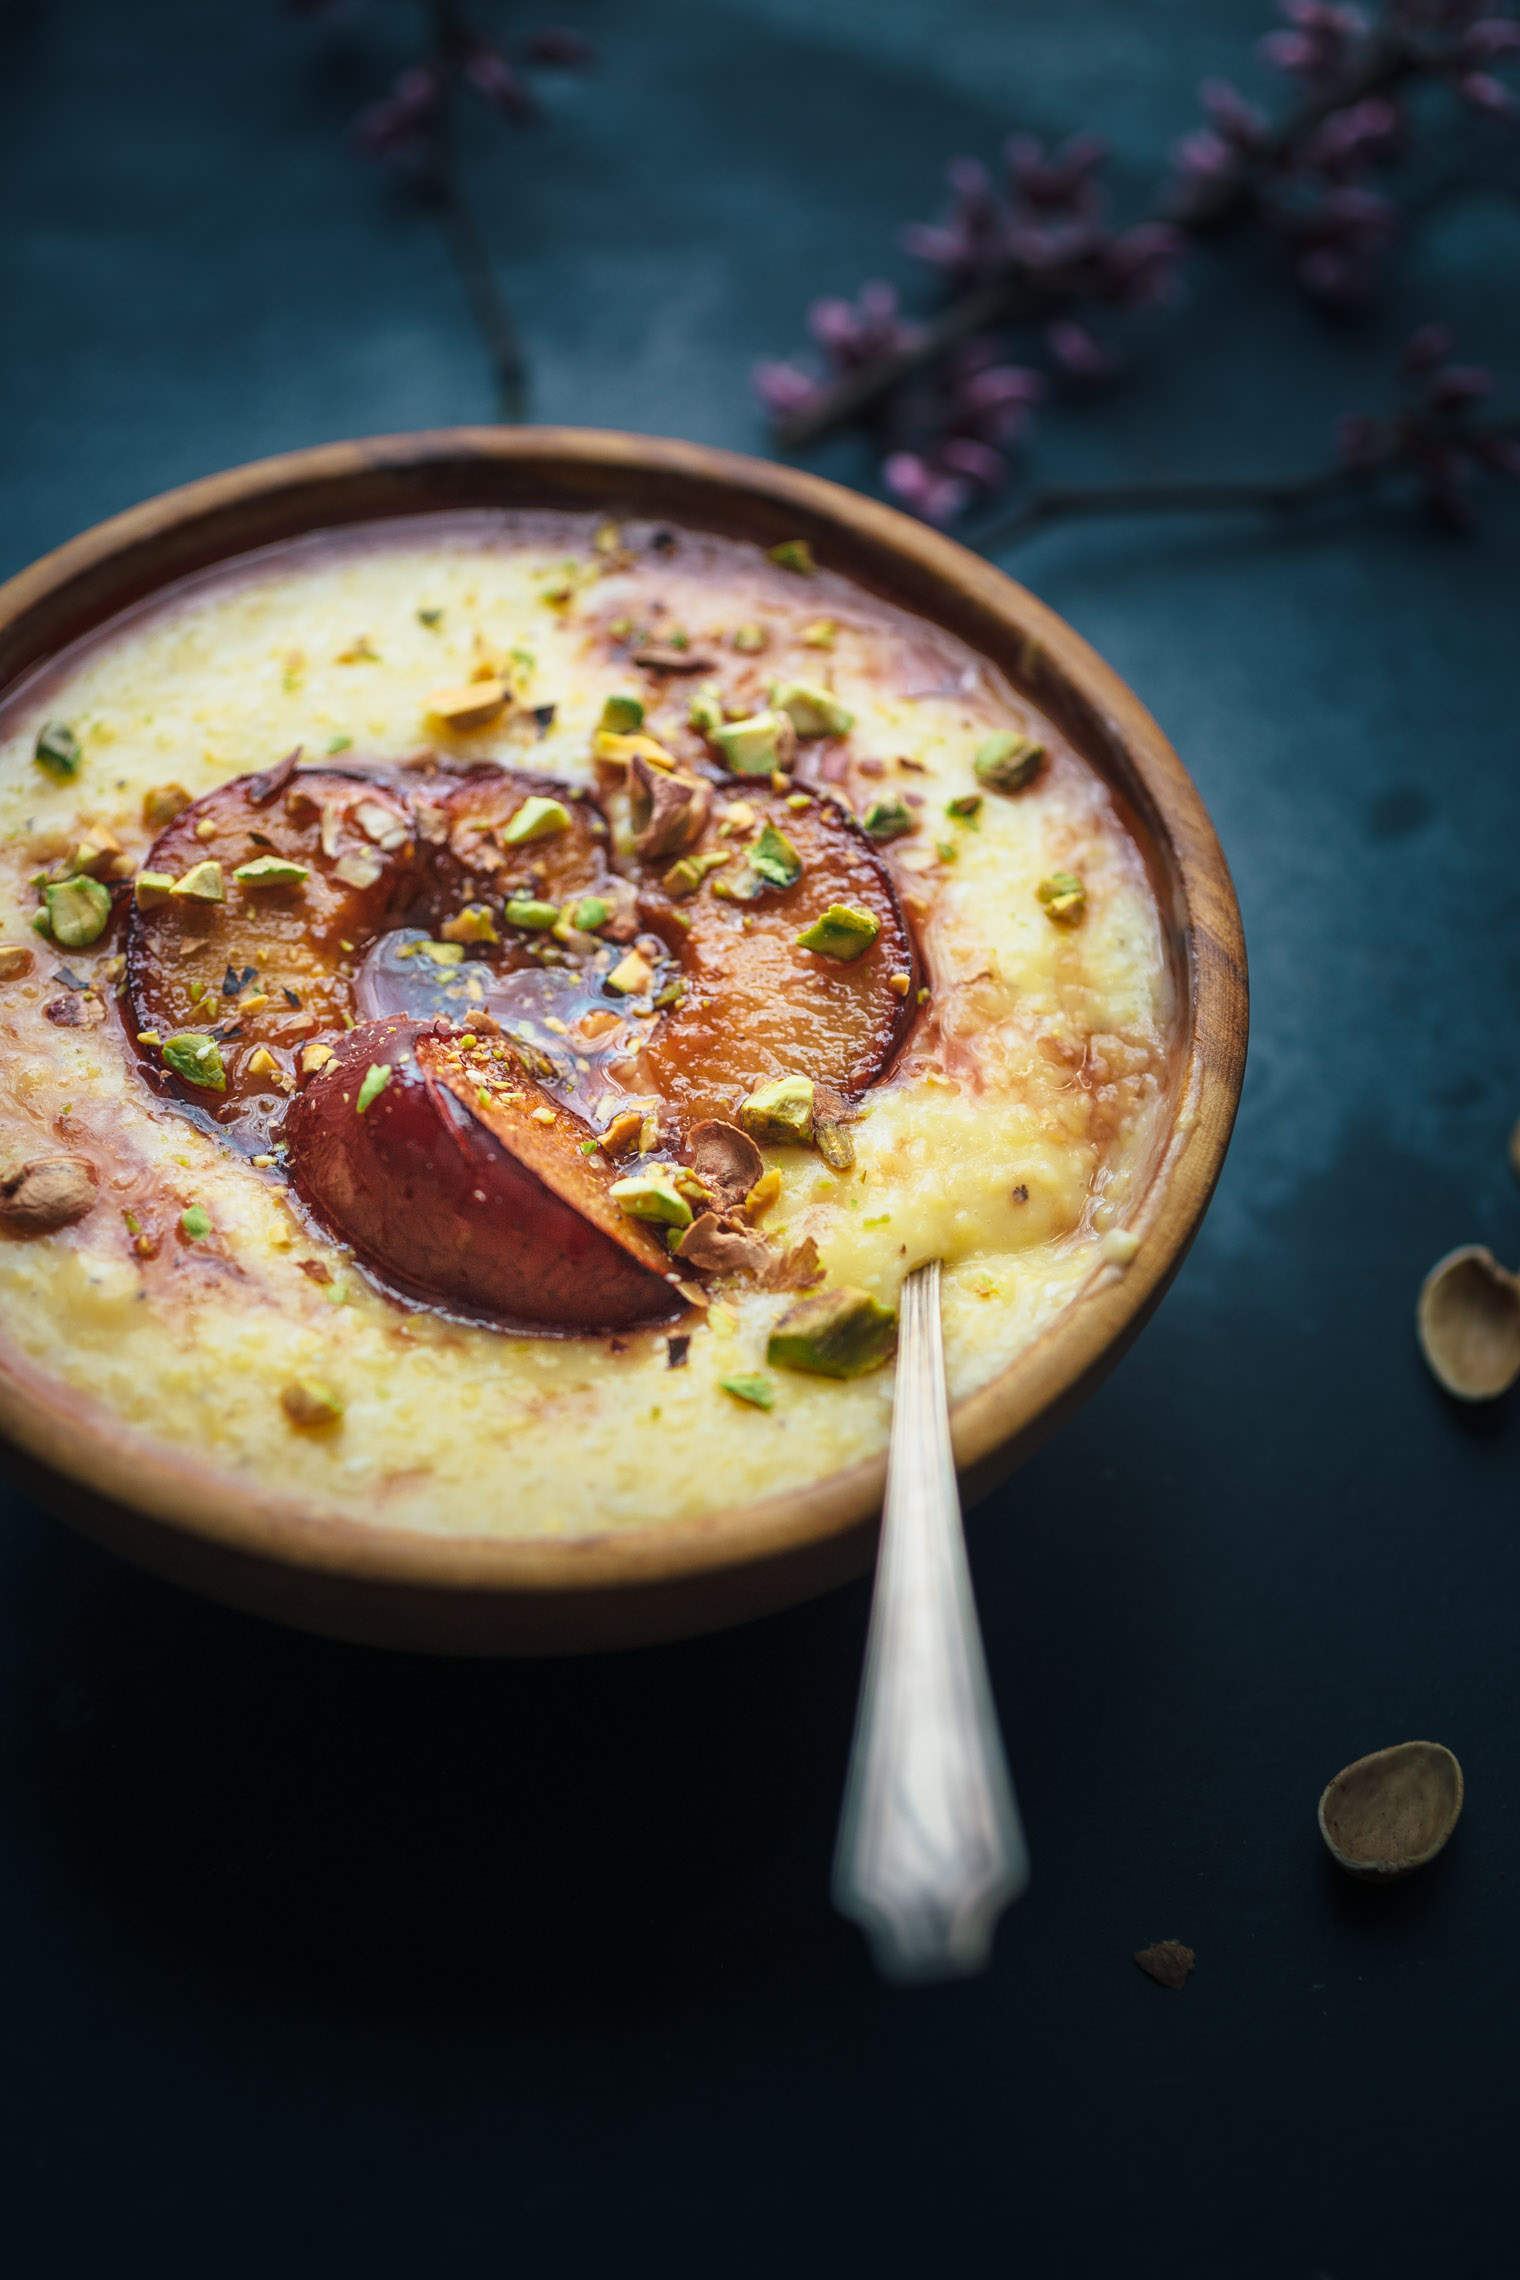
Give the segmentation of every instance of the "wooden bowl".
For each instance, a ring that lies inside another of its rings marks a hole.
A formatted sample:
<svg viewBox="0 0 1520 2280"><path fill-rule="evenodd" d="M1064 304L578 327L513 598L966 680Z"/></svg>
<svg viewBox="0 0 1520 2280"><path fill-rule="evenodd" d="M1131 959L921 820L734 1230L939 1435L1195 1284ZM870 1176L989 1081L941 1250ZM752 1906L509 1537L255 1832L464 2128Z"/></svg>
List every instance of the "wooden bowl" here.
<svg viewBox="0 0 1520 2280"><path fill-rule="evenodd" d="M1246 1049L1247 995L1240 919L1225 861L1195 787L1148 713L1080 637L1020 586L946 537L884 506L802 472L715 450L637 435L552 428L482 428L404 435L331 445L259 462L173 491L88 531L0 588L0 689L130 604L229 557L325 528L448 509L542 505L671 520L769 543L805 535L823 562L958 635L1024 689L1112 785L1150 863L1180 994L1180 1082L1168 1141L1132 1223L1144 1240L1128 1270L1100 1275L1009 1368L956 1409L953 1440L968 1502L1006 1477L1081 1403L1128 1348L1176 1273L1215 1186L1235 1115ZM172 1580L235 1606L322 1633L419 1651L537 1654L602 1650L694 1634L774 1611L866 1571L874 1555L885 1460L862 1463L799 1492L658 1529L571 1542L442 1538L308 1516L290 1495L238 1487L182 1456L152 1449L0 1348L0 1424L7 1467L38 1502L106 1546Z"/></svg>

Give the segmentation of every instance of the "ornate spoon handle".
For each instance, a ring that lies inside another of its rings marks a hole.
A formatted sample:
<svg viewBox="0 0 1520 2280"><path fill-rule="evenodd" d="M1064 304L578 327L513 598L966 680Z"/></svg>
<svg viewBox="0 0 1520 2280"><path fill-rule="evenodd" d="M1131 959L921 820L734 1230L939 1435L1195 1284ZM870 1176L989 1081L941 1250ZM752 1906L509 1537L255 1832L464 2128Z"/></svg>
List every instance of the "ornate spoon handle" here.
<svg viewBox="0 0 1520 2280"><path fill-rule="evenodd" d="M901 1296L894 1418L885 1504L864 1675L833 1875L834 1904L865 1929L882 1975L906 1982L968 1975L985 1968L998 1915L1028 1885L1028 1857L991 1694L969 1575L949 1432L940 1319L940 1268L936 1260L909 1275Z"/></svg>

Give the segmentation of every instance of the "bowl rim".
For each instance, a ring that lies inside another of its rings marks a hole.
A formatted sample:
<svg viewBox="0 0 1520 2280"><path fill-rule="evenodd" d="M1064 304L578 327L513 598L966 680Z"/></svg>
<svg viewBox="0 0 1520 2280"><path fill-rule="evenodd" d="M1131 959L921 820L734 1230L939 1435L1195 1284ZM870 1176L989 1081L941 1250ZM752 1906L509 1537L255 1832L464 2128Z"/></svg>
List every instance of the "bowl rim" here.
<svg viewBox="0 0 1520 2280"><path fill-rule="evenodd" d="M1076 722L1080 749L1128 805L1153 873L1183 990L1180 1072L1171 1129L1129 1225L1141 1242L1129 1265L1101 1267L1029 1348L953 1411L955 1461L972 1496L1008 1474L1089 1392L1144 1324L1182 1261L1218 1178L1238 1104L1246 1046L1247 986L1241 922L1225 858L1196 787L1151 715L1082 637L1015 580L939 531L812 473L717 448L621 431L505 427L443 429L326 444L253 462L162 493L85 531L0 586L0 694L121 611L194 572L311 532L477 505L535 504L592 505L638 491L674 522L774 540L805 535L822 562L969 640L1039 704ZM695 1581L773 1564L837 1581L870 1562L885 1475L884 1454L795 1491L682 1521L577 1538L511 1540L368 1524L300 1510L299 1499L238 1481L199 1460L158 1448L6 1346L0 1344L0 1426L30 1481L59 1479L63 1506L126 1509L162 1532L302 1575L412 1590L538 1600ZM131 1555L173 1566L173 1552L137 1544ZM778 1605L805 1594L782 1583ZM496 492L470 501L471 480Z"/></svg>

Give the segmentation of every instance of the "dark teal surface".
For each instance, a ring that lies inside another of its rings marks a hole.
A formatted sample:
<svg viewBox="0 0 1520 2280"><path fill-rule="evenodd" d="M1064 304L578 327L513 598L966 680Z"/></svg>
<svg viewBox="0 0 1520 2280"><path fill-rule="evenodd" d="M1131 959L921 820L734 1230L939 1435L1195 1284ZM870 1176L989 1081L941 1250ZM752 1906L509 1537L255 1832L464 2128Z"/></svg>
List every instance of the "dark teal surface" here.
<svg viewBox="0 0 1520 2280"><path fill-rule="evenodd" d="M1459 541L1392 512L1299 536L1182 521L1047 535L1016 562L1150 703L1202 786L1235 869L1252 949L1255 1029L1243 1119L1216 1206L1172 1297L1107 1389L972 1525L988 1649L1036 1864L984 1981L916 1995L883 1990L825 1895L867 1605L861 1588L732 1636L595 1663L493 1667L395 1660L266 1629L138 1577L9 1497L0 1524L0 2268L9 2280L408 2274L1029 2274L1033 2280L1493 2280L1512 2273L1520 1821L1520 1448L1515 1401L1460 1415L1425 1377L1410 1333L1414 1291L1433 1257L1463 1239L1520 1255L1520 1199L1503 1154L1520 1102L1518 504L1497 492L1476 536ZM489 417L487 378L430 226L343 149L342 122L384 83L406 10L305 25L266 5L12 3L0 11L0 572L162 487L265 452L353 433ZM747 367L797 340L805 301L889 265L893 226L936 205L942 157L1020 127L1110 134L1123 195L1140 200L1205 71L1231 70L1265 16L1243 0L644 0L586 0L606 71L550 86L551 120L478 151L491 229L536 362L538 414L759 447ZM1289 470L1315 462L1336 411L1379 403L1390 348L1427 315L1454 321L1465 353L1520 372L1520 207L1497 194L1436 209L1368 324L1330 326L1296 303L1270 260L1200 264L1189 310L1150 324L1140 373L1110 404L1052 413L1040 449L1061 477ZM1467 1769L1468 1812L1448 1855L1409 1889L1371 1895L1336 1879L1313 1825L1319 1788L1346 1759L1413 1734L1446 1741ZM1171 1936L1200 1959L1181 1997L1145 1982L1129 1951Z"/></svg>

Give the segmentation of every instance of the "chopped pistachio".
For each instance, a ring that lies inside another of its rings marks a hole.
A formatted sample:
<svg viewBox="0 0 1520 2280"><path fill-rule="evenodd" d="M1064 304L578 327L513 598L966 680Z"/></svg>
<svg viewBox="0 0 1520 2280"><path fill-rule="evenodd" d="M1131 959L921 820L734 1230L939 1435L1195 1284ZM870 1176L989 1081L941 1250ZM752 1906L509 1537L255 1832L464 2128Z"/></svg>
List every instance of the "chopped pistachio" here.
<svg viewBox="0 0 1520 2280"><path fill-rule="evenodd" d="M857 959L872 946L881 931L879 922L872 912L853 906L835 904L830 906L805 930L796 937L797 946L837 960L848 962Z"/></svg>
<svg viewBox="0 0 1520 2280"><path fill-rule="evenodd" d="M137 1034L137 1041L140 1045L156 1048L162 1043L159 1031L147 1029Z"/></svg>
<svg viewBox="0 0 1520 2280"><path fill-rule="evenodd" d="M34 954L31 948L22 944L0 943L0 982L21 978L31 972L34 962Z"/></svg>
<svg viewBox="0 0 1520 2280"><path fill-rule="evenodd" d="M789 716L780 710L769 709L732 723L717 731L713 739L732 773L743 776L768 776L789 766L794 755L796 732Z"/></svg>
<svg viewBox="0 0 1520 2280"><path fill-rule="evenodd" d="M554 1109L541 1105L531 1111L532 1120L544 1125L553 1125L556 1121Z"/></svg>
<svg viewBox="0 0 1520 2280"><path fill-rule="evenodd" d="M971 820L978 815L984 803L981 794L967 794L952 798L947 804L945 813L949 816L958 820Z"/></svg>
<svg viewBox="0 0 1520 2280"><path fill-rule="evenodd" d="M634 732L644 727L645 707L639 697L623 694L613 694L606 697L598 725L601 731L622 734Z"/></svg>
<svg viewBox="0 0 1520 2280"><path fill-rule="evenodd" d="M607 986L623 995L642 995L651 988L654 980L654 971L646 958L638 950L631 950L606 977Z"/></svg>
<svg viewBox="0 0 1520 2280"><path fill-rule="evenodd" d="M759 1219L781 1193L781 1174L775 1166L766 1169L754 1183L744 1201L743 1209L746 1217L753 1221Z"/></svg>
<svg viewBox="0 0 1520 2280"><path fill-rule="evenodd" d="M954 842L943 838L935 841L935 851L939 858L945 863L956 862L959 858L959 846Z"/></svg>
<svg viewBox="0 0 1520 2280"><path fill-rule="evenodd" d="M39 729L34 746L34 760L58 782L67 782L77 777L81 763L81 749L77 735L69 724L50 720Z"/></svg>
<svg viewBox="0 0 1520 2280"><path fill-rule="evenodd" d="M1013 731L999 731L986 738L974 756L973 769L978 781L991 790L1009 795L1025 788L1036 778L1045 757L1045 746L1029 736Z"/></svg>
<svg viewBox="0 0 1520 2280"><path fill-rule="evenodd" d="M844 736L854 724L854 715L838 701L831 691L819 685L798 681L772 684L770 699L772 706L786 713L800 737Z"/></svg>
<svg viewBox="0 0 1520 2280"><path fill-rule="evenodd" d="M48 883L43 890L47 922L55 940L66 948L81 948L95 942L104 931L111 914L111 894L103 884L85 876L76 876L57 883Z"/></svg>
<svg viewBox="0 0 1520 2280"><path fill-rule="evenodd" d="M181 1214L179 1220L180 1229L188 1239L195 1240L202 1239L212 1232L212 1221L206 1210L201 1205L192 1205Z"/></svg>
<svg viewBox="0 0 1520 2280"><path fill-rule="evenodd" d="M906 998L911 988L911 975L905 972L899 972L888 976L888 987L899 997Z"/></svg>
<svg viewBox="0 0 1520 2280"><path fill-rule="evenodd" d="M417 621L429 630L436 631L443 621L444 613L442 607L419 607L416 612Z"/></svg>
<svg viewBox="0 0 1520 2280"><path fill-rule="evenodd" d="M557 906L551 903L531 898L513 898L506 903L504 916L508 924L530 931L550 931L558 922L559 914Z"/></svg>
<svg viewBox="0 0 1520 2280"><path fill-rule="evenodd" d="M424 941L413 946L417 954L426 957L430 962L440 966L451 967L463 962L465 951L464 943L452 941Z"/></svg>
<svg viewBox="0 0 1520 2280"><path fill-rule="evenodd" d="M695 893L710 870L720 867L731 859L728 852L714 852L685 857L678 860L662 875L662 884L667 892L677 898L686 897Z"/></svg>
<svg viewBox="0 0 1520 2280"><path fill-rule="evenodd" d="M1042 881L1037 888L1038 899L1046 906L1046 914L1055 924L1074 925L1083 917L1086 905L1085 887L1079 877L1070 872L1058 871Z"/></svg>
<svg viewBox="0 0 1520 2280"><path fill-rule="evenodd" d="M352 747L353 738L346 734L340 733L330 739L326 748L327 756L333 756Z"/></svg>
<svg viewBox="0 0 1520 2280"><path fill-rule="evenodd" d="M629 1153L640 1139L643 1120L642 1111L631 1109L618 1113L599 1136L598 1145L607 1155L615 1157Z"/></svg>
<svg viewBox="0 0 1520 2280"><path fill-rule="evenodd" d="M740 836L752 828L756 820L756 811L748 802L736 801L723 811L719 827L719 837Z"/></svg>
<svg viewBox="0 0 1520 2280"><path fill-rule="evenodd" d="M806 1075L790 1074L759 1087L740 1105L739 1120L743 1131L760 1143L807 1145L814 1135L814 1084Z"/></svg>
<svg viewBox="0 0 1520 2280"><path fill-rule="evenodd" d="M198 842L206 843L218 835L219 823L212 817L202 817L195 826L193 835Z"/></svg>
<svg viewBox="0 0 1520 2280"><path fill-rule="evenodd" d="M766 629L758 623L746 623L737 627L731 637L731 645L735 651L744 654L759 654L766 648L768 640Z"/></svg>
<svg viewBox="0 0 1520 2280"><path fill-rule="evenodd" d="M575 905L571 915L571 922L578 931L589 933L594 933L607 923L610 913L610 906L602 897L588 896L583 898Z"/></svg>
<svg viewBox="0 0 1520 2280"><path fill-rule="evenodd" d="M774 1406L774 1389L769 1379L758 1373L738 1373L718 1380L720 1388L744 1404L769 1412Z"/></svg>
<svg viewBox="0 0 1520 2280"><path fill-rule="evenodd" d="M666 772L675 772L677 764L673 755L655 739L642 733L625 735L599 730L593 740L593 756L602 760L626 764L639 757L649 764Z"/></svg>
<svg viewBox="0 0 1520 2280"><path fill-rule="evenodd" d="M308 867L274 855L264 855L235 868L233 875L235 880L246 887L260 887L280 885L298 885L304 883L310 875Z"/></svg>
<svg viewBox="0 0 1520 2280"><path fill-rule="evenodd" d="M335 1056L334 1049L323 1042L314 1042L303 1048L301 1058L303 1071L309 1075L315 1074L334 1060Z"/></svg>
<svg viewBox="0 0 1520 2280"><path fill-rule="evenodd" d="M225 1092L226 1076L218 1042L215 1037L203 1032L180 1031L163 1040L162 1051L164 1062L181 1079L202 1089Z"/></svg>
<svg viewBox="0 0 1520 2280"><path fill-rule="evenodd" d="M212 904L224 902L225 894L222 866L219 860L207 859L193 866L173 884L169 892L174 898Z"/></svg>
<svg viewBox="0 0 1520 2280"><path fill-rule="evenodd" d="M693 1218L691 1207L675 1186L673 1175L662 1169L649 1169L613 1183L609 1191L612 1199L626 1216L679 1229L691 1226Z"/></svg>
<svg viewBox="0 0 1520 2280"><path fill-rule="evenodd" d="M276 1072L279 1065L273 1054L265 1046L259 1046L250 1055L247 1065L250 1074L259 1075L268 1075Z"/></svg>
<svg viewBox="0 0 1520 2280"><path fill-rule="evenodd" d="M142 806L143 823L148 829L161 830L191 804L191 795L179 784L171 782L148 790L144 795Z"/></svg>
<svg viewBox="0 0 1520 2280"><path fill-rule="evenodd" d="M813 621L801 629L800 642L804 647L831 652L835 646L838 632L837 621L825 618Z"/></svg>
<svg viewBox="0 0 1520 2280"><path fill-rule="evenodd" d="M484 904L469 904L441 926L440 933L445 942L496 944L499 940L489 909Z"/></svg>
<svg viewBox="0 0 1520 2280"><path fill-rule="evenodd" d="M818 1152L834 1171L842 1172L852 1168L855 1162L855 1151L852 1137L846 1128L832 1119L817 1116L815 1120L814 1139Z"/></svg>
<svg viewBox="0 0 1520 2280"><path fill-rule="evenodd" d="M897 1314L863 1290L847 1285L803 1299L787 1311L776 1324L768 1340L767 1359L772 1365L840 1379L856 1377L880 1366L894 1351L897 1334Z"/></svg>
<svg viewBox="0 0 1520 2280"><path fill-rule="evenodd" d="M868 836L879 843L884 843L909 834L916 829L916 818L900 797L894 795L872 800L862 818L862 827Z"/></svg>
<svg viewBox="0 0 1520 2280"><path fill-rule="evenodd" d="M393 1070L391 1065L371 1063L361 1083L356 1102L356 1114L363 1116L392 1081Z"/></svg>
<svg viewBox="0 0 1520 2280"><path fill-rule="evenodd" d="M817 568L810 542L804 538L794 538L782 542L768 549L768 558L779 567L800 575L812 575Z"/></svg>
<svg viewBox="0 0 1520 2280"><path fill-rule="evenodd" d="M715 739L724 726L725 716L720 694L713 686L695 689L690 698L688 708L688 723L707 739Z"/></svg>
<svg viewBox="0 0 1520 2280"><path fill-rule="evenodd" d="M524 801L499 836L502 846L517 846L556 836L570 829L571 819L569 812L559 800L533 795Z"/></svg>
<svg viewBox="0 0 1520 2280"><path fill-rule="evenodd" d="M146 910L157 907L169 898L175 884L173 874L145 871L138 874L134 884L134 899L138 908Z"/></svg>
<svg viewBox="0 0 1520 2280"><path fill-rule="evenodd" d="M456 732L469 732L485 726L496 719L505 707L511 695L510 684L503 678L492 678L434 692L426 701L426 712Z"/></svg>
<svg viewBox="0 0 1520 2280"><path fill-rule="evenodd" d="M283 1388L280 1395L281 1406L292 1424L304 1428L318 1428L332 1425L342 1419L344 1403L321 1381L304 1378L292 1381Z"/></svg>
<svg viewBox="0 0 1520 2280"><path fill-rule="evenodd" d="M748 859L753 871L768 884L779 889L790 888L803 876L803 862L790 840L773 825L767 821L759 838L750 851Z"/></svg>

